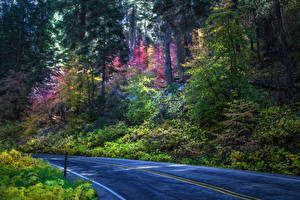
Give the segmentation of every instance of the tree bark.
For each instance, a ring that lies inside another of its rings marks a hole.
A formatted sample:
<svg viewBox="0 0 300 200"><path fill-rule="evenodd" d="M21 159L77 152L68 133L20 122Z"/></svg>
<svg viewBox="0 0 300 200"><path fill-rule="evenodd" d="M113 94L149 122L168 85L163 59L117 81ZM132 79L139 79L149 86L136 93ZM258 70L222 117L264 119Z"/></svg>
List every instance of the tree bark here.
<svg viewBox="0 0 300 200"><path fill-rule="evenodd" d="M167 84L170 85L173 83L173 79L172 72L171 63L170 46L170 36L168 30L168 26L166 25L165 24L166 28L164 35L164 42L165 58L165 70L164 68L166 78L167 80Z"/></svg>
<svg viewBox="0 0 300 200"><path fill-rule="evenodd" d="M255 52L254 47L254 42L252 36L249 36L250 40L250 46L251 44L250 48L252 52Z"/></svg>
<svg viewBox="0 0 300 200"><path fill-rule="evenodd" d="M286 36L286 32L283 25L282 17L281 8L279 0L274 0L275 8L276 15L278 22L280 37L280 41L282 57L282 62L285 67L285 74L286 84L289 89L293 89L294 88L294 84L292 76L292 60L289 52L288 47Z"/></svg>
<svg viewBox="0 0 300 200"><path fill-rule="evenodd" d="M102 68L102 78L101 89L102 105L104 107L106 101L105 96L106 93L105 88L106 90L105 86L106 80L107 79L106 74L106 68L104 60L102 64L103 65Z"/></svg>
<svg viewBox="0 0 300 200"><path fill-rule="evenodd" d="M134 52L134 49L136 45L136 6L133 6L132 9L132 11L130 15L129 23L130 23L129 27L130 37L129 39L130 43L129 41L130 53L130 57L132 57Z"/></svg>
<svg viewBox="0 0 300 200"><path fill-rule="evenodd" d="M183 63L184 65L185 57L185 45L184 38L181 32L179 31L177 31L176 36L176 42L177 50L176 54L177 60L177 67L180 79L180 81L185 81L184 74L184 69L182 65Z"/></svg>
<svg viewBox="0 0 300 200"><path fill-rule="evenodd" d="M95 86L94 75L95 77L94 73L94 69L92 69L92 76L91 85L92 89L91 98L91 103L93 110L95 106Z"/></svg>
<svg viewBox="0 0 300 200"><path fill-rule="evenodd" d="M86 4L85 0L81 0L81 6L80 21L81 32L80 33L80 38L82 41L82 43L85 37L86 29L85 31L86 25L86 7L85 2Z"/></svg>
<svg viewBox="0 0 300 200"><path fill-rule="evenodd" d="M258 25L259 24L256 24L257 28L256 26L256 38L257 52L256 50L258 60L260 64L262 61L261 56L260 43L259 38L260 40L260 31Z"/></svg>

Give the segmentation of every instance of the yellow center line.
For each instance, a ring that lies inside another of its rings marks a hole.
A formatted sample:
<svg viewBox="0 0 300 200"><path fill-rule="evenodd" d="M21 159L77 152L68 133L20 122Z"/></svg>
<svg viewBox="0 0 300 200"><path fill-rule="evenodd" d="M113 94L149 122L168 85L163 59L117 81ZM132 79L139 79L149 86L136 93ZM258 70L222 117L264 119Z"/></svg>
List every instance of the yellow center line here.
<svg viewBox="0 0 300 200"><path fill-rule="evenodd" d="M113 166L135 170L157 175L163 177L169 178L175 180L193 185L199 186L205 188L230 196L245 200L259 200L261 199L242 194L236 193L232 191L226 189L200 182L172 175L158 172L142 169L128 166L116 164L109 163L97 161L84 160L80 159L71 158L70 160L74 160L87 162L101 164Z"/></svg>

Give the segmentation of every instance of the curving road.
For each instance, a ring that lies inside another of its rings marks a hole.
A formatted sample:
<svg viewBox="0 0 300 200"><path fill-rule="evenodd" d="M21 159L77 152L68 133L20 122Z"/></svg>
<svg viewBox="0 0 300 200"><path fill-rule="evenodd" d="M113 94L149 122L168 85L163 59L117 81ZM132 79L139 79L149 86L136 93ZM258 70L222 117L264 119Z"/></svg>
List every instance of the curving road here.
<svg viewBox="0 0 300 200"><path fill-rule="evenodd" d="M159 200L163 199L168 200L241 200L256 200L260 199L269 200L300 200L300 177L263 173L227 169L195 166L167 163L162 163L121 159L68 156L68 178L76 178L91 179L94 188L98 190L99 194L99 199L116 200ZM43 159L47 161L55 167L63 167L64 163L64 156L58 155L34 155L34 157Z"/></svg>

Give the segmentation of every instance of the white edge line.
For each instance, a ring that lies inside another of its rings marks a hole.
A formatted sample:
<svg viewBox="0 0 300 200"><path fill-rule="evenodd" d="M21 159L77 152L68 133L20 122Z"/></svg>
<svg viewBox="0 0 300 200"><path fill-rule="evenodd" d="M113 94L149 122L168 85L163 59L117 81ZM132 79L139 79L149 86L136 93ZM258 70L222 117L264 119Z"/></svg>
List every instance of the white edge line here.
<svg viewBox="0 0 300 200"><path fill-rule="evenodd" d="M88 178L77 173L73 171L68 169L67 171L72 173L79 177L84 179L87 180L88 180L97 185L105 189L117 197L121 200L127 200L121 196L120 195L109 188L99 183ZM60 169L62 169L64 168L57 165L53 164L52 164L49 162L51 165Z"/></svg>

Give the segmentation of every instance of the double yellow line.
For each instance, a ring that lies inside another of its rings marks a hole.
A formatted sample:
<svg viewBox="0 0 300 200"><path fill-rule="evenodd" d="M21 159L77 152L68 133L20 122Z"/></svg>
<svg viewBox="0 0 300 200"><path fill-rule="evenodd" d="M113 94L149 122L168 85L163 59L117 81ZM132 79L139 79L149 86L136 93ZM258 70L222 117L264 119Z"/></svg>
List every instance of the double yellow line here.
<svg viewBox="0 0 300 200"><path fill-rule="evenodd" d="M239 199L248 200L259 200L261 199L242 194L236 193L232 191L215 186L204 183L197 181L195 181L188 179L163 173L147 170L133 167L122 165L109 163L97 161L93 161L80 159L71 158L70 160L74 160L78 161L94 163L106 165L115 166L128 169L140 171L156 175L163 177L169 178L175 180L193 185L198 186L212 190L223 194L229 196L234 197Z"/></svg>

